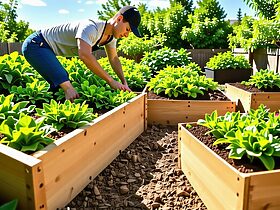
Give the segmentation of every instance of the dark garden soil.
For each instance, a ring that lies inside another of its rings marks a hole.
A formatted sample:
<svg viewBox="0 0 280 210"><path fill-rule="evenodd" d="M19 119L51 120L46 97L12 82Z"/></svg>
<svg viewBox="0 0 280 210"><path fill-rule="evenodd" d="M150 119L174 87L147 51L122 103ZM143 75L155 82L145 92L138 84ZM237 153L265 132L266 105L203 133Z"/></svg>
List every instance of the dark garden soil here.
<svg viewBox="0 0 280 210"><path fill-rule="evenodd" d="M114 210L131 210L148 209L171 210L203 210L207 209L200 199L197 194L189 183L182 171L178 167L178 157L177 126L151 126L141 135L125 150L105 169L79 194L63 209L76 210L82 209L95 210L103 209Z"/></svg>
<svg viewBox="0 0 280 210"><path fill-rule="evenodd" d="M275 88L259 89L253 86L249 86L239 83L228 83L231 85L247 91L250 92L280 92L280 88L279 88L275 86Z"/></svg>
<svg viewBox="0 0 280 210"><path fill-rule="evenodd" d="M263 165L259 159L255 159L251 164L250 161L246 156L240 160L236 160L228 158L229 152L230 151L226 149L227 146L223 144L213 146L213 142L217 139L210 134L205 135L205 133L209 131L209 129L203 126L199 125L195 125L188 129L196 138L197 138L208 147L234 167L239 171L244 173L248 173L260 171L267 171L267 170ZM279 164L278 165L277 167L277 164L275 169L276 169L280 168ZM280 160L275 160L276 163L279 163L279 161Z"/></svg>
<svg viewBox="0 0 280 210"><path fill-rule="evenodd" d="M198 95L198 97L196 98L192 98L185 96L184 95L177 98L170 98L164 94L162 94L158 95L151 91L148 91L147 97L149 98L147 99L155 99L174 100L212 100L227 101L231 101L220 91L210 91L208 92L204 95Z"/></svg>

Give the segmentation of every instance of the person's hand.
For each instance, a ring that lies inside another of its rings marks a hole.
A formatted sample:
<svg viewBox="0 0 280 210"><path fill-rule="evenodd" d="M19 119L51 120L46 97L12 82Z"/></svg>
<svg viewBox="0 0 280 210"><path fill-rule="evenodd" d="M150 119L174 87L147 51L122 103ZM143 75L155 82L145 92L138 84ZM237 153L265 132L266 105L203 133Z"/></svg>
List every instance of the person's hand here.
<svg viewBox="0 0 280 210"><path fill-rule="evenodd" d="M107 83L109 84L111 88L116 89L131 91L129 87L126 85L122 84L115 80L113 80Z"/></svg>
<svg viewBox="0 0 280 210"><path fill-rule="evenodd" d="M132 91L129 87L127 83L125 81L124 86L125 86L125 90L131 92Z"/></svg>
<svg viewBox="0 0 280 210"><path fill-rule="evenodd" d="M76 90L73 88L69 88L64 91L65 92L65 96L66 100L70 100L71 102L75 101L73 100L80 97Z"/></svg>

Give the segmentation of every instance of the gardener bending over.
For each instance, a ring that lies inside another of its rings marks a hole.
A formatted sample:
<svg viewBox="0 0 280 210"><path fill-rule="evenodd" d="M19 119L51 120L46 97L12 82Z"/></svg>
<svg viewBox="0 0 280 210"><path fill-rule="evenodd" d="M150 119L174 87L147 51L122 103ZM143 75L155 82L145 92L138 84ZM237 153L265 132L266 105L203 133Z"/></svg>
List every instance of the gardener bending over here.
<svg viewBox="0 0 280 210"><path fill-rule="evenodd" d="M56 89L60 87L64 90L65 98L71 101L79 97L79 95L69 80L68 74L64 68L58 60L56 56L78 56L92 72L107 82L111 88L131 91L124 77L121 64L117 54L116 45L116 39L128 36L131 31L138 37L141 37L137 27L139 26L141 19L140 13L135 7L129 6L124 6L112 18L107 21L97 21L88 19L83 21L69 23L56 26L35 32L28 37L24 42L22 46L22 51L25 58L42 76L50 85L52 89ZM100 46L105 46L106 53L113 69L121 80L122 84L116 81L102 68L93 54L92 51L98 50Z"/></svg>

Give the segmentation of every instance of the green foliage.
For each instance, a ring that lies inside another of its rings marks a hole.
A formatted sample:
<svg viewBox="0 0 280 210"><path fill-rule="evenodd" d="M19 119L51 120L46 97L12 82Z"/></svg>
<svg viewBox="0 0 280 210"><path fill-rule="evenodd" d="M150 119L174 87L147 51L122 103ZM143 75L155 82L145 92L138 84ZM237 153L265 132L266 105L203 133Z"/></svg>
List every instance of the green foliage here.
<svg viewBox="0 0 280 210"><path fill-rule="evenodd" d="M251 162L256 158L260 159L267 170L272 170L275 166L275 157L280 157L280 142L279 138L280 132L280 116L275 113L276 112L271 113L261 104L260 107L256 110L251 109L247 114L240 114L240 112L232 113L228 112L223 116L218 116L216 111L209 115L207 113L204 120L199 120L197 123L210 129L209 133L210 133L218 139L214 143L214 145L221 144L226 144L228 149L230 150L228 158L241 159L245 154Z"/></svg>
<svg viewBox="0 0 280 210"><path fill-rule="evenodd" d="M248 5L255 10L260 17L263 17L267 19L271 19L275 17L277 8L275 5L280 1L278 0L267 0L263 1L257 0L242 0Z"/></svg>
<svg viewBox="0 0 280 210"><path fill-rule="evenodd" d="M72 103L68 100L61 104L52 99L50 103L49 104L45 103L43 105L43 109L37 108L36 107L36 111L38 116L42 116L46 118L46 123L52 125L55 129L60 130L66 127L75 129L80 127L90 122L96 118L98 114L93 114L93 110L92 108L88 108L88 105L83 102L82 104L78 104Z"/></svg>
<svg viewBox="0 0 280 210"><path fill-rule="evenodd" d="M194 17L200 22L202 22L207 18L211 20L215 18L218 20L223 20L226 16L226 14L224 10L219 3L219 1L215 0L200 0L198 1L197 2L198 6L199 7L194 10Z"/></svg>
<svg viewBox="0 0 280 210"><path fill-rule="evenodd" d="M215 18L212 19L206 18L202 21L198 21L198 19L194 19L190 28L184 27L183 28L181 32L181 38L188 41L192 47L193 48L199 49L203 49L222 48L228 48L228 38L227 38L230 33L232 33L232 28L228 21L222 21Z"/></svg>
<svg viewBox="0 0 280 210"><path fill-rule="evenodd" d="M20 151L28 153L37 151L43 149L47 145L53 142L54 140L45 136L54 131L52 127L44 124L44 118L40 118L36 120L29 116L21 113L18 120L16 120L10 116L0 124L0 133L5 136L0 140L0 143L4 144Z"/></svg>
<svg viewBox="0 0 280 210"><path fill-rule="evenodd" d="M32 81L30 77L36 75L33 73L31 73L32 71L30 66L24 58L17 53L19 52L14 52L9 55L5 54L7 55L0 56L0 90L10 90L10 89L13 85L18 86L24 86L26 82L28 82Z"/></svg>
<svg viewBox="0 0 280 210"><path fill-rule="evenodd" d="M136 37L134 34L130 34L127 38L123 39L122 38L119 42L118 50L122 52L127 55L132 56L143 55L145 51L146 52L150 52L157 49L162 47L163 45L163 43L166 39L167 38L163 35L165 34L159 34L154 36L150 38L146 35L144 37L140 38Z"/></svg>
<svg viewBox="0 0 280 210"><path fill-rule="evenodd" d="M191 98L197 98L198 95L203 95L209 90L216 90L218 86L218 83L213 81L214 80L199 75L200 67L196 64L191 63L185 67L177 67L177 68L169 66L164 69L160 71L156 77L151 79L147 85L148 89L159 95L160 94L167 96L170 98L177 98L180 96L185 96Z"/></svg>
<svg viewBox="0 0 280 210"><path fill-rule="evenodd" d="M139 91L143 90L148 81L150 80L151 76L151 72L150 68L146 65L141 64L137 63L133 60L125 59L127 58L120 57L120 61L122 65L123 72L129 87L133 90L135 91ZM113 70L111 66L107 57L105 58L100 58L98 61L105 71L107 71L115 80L120 81L116 74Z"/></svg>
<svg viewBox="0 0 280 210"><path fill-rule="evenodd" d="M171 7L175 5L176 6L177 4L181 4L182 5L184 9L184 13L186 16L187 18L187 15L193 13L193 0L169 0Z"/></svg>
<svg viewBox="0 0 280 210"><path fill-rule="evenodd" d="M224 53L219 53L211 58L209 60L206 64L207 67L213 69L211 70L230 69L247 69L251 68L251 67L248 60L242 55L240 55L234 56L232 52L229 51Z"/></svg>
<svg viewBox="0 0 280 210"><path fill-rule="evenodd" d="M12 86L10 92L10 93L14 94L15 98L13 99L17 102L18 101L29 101L33 104L37 104L43 102L49 102L52 97L52 92L49 92L49 90L50 86L48 82L44 81L40 81L37 79L33 79L33 82L29 83L26 83L26 87L25 88L21 86Z"/></svg>
<svg viewBox="0 0 280 210"><path fill-rule="evenodd" d="M16 210L18 202L18 201L19 200L16 199L12 200L0 206L0 210Z"/></svg>
<svg viewBox="0 0 280 210"><path fill-rule="evenodd" d="M230 46L231 48L240 47L244 48L247 50L252 50L260 48L265 48L269 46L273 46L277 40L280 40L280 20L270 20L264 19L254 20L250 17L246 17L245 19L244 17L241 23L241 26L238 26L234 27L234 33L231 35L229 35Z"/></svg>
<svg viewBox="0 0 280 210"><path fill-rule="evenodd" d="M98 10L97 13L100 20L108 20L114 16L122 7L127 5L131 5L131 1L129 0L109 0L104 3L104 4L100 5L102 6L102 10Z"/></svg>
<svg viewBox="0 0 280 210"><path fill-rule="evenodd" d="M9 116L15 118L13 119L18 119L20 114L22 113L26 114L30 114L35 108L35 106L33 105L27 107L28 101L24 101L16 103L13 102L13 99L14 95L12 94L5 96L2 94L0 96L0 123L4 120L8 118Z"/></svg>
<svg viewBox="0 0 280 210"><path fill-rule="evenodd" d="M242 13L241 8L238 9L237 18L239 24L240 24L242 20Z"/></svg>
<svg viewBox="0 0 280 210"><path fill-rule="evenodd" d="M16 40L20 42L24 41L27 36L33 32L29 27L29 23L21 20L20 19L17 23L17 16L18 16L16 12L18 5L18 1L16 0L10 0L6 3L4 3L0 1L0 22L4 23L2 27L4 28L0 27L0 34L7 33L6 36L6 40L10 42L12 42Z"/></svg>
<svg viewBox="0 0 280 210"><path fill-rule="evenodd" d="M249 85L253 86L259 89L263 89L264 90L269 88L273 89L274 88L280 88L280 75L277 73L268 69L262 69L258 72L257 72L253 75L251 77L248 81L243 81L242 84Z"/></svg>
<svg viewBox="0 0 280 210"><path fill-rule="evenodd" d="M273 44L277 41L275 40L280 40L280 20L271 20L261 19L259 20L254 22L253 27L253 35L251 43L251 48L255 49L260 48L264 48Z"/></svg>
<svg viewBox="0 0 280 210"><path fill-rule="evenodd" d="M252 38L253 34L252 33L253 29L253 25L254 19L250 16L244 16L242 19L241 24L233 27L233 34L231 34L228 36L229 42L229 47L233 49L233 48L240 47L247 49L251 47L250 46L249 40Z"/></svg>
<svg viewBox="0 0 280 210"><path fill-rule="evenodd" d="M88 103L95 107L95 108L100 110L103 109L109 109L117 107L119 104L120 106L119 101L123 101L125 102L130 99L131 99L136 96L136 94L132 92L117 90L111 91L113 90L109 87L107 86L103 86L91 85L88 81L84 81L80 84L76 82L73 82L73 86L75 87L80 94L80 98L76 99L75 98L75 103L82 103L83 101ZM122 99L116 99L117 97L121 98L122 96Z"/></svg>
<svg viewBox="0 0 280 210"><path fill-rule="evenodd" d="M186 41L182 40L180 36L178 36L184 26L189 26L189 25L185 8L180 4L175 4L171 7L166 9L160 10L159 9L153 12L147 12L143 14L142 21L141 20L143 27L144 27L149 31L149 35L154 36L160 33L165 35L166 36L166 40L163 45L174 49L180 49L180 48L188 46L188 44Z"/></svg>
<svg viewBox="0 0 280 210"><path fill-rule="evenodd" d="M146 65L150 67L153 74L154 75L160 70L161 70L168 66L172 66L176 67L181 66L185 66L189 64L191 58L189 57L190 53L185 50L186 49L181 48L179 51L165 47L164 48L150 52L146 52L140 63L144 65Z"/></svg>
<svg viewBox="0 0 280 210"><path fill-rule="evenodd" d="M0 42L16 42L17 40L16 34L14 33L10 34L10 31L6 29L6 24L4 22L0 21Z"/></svg>

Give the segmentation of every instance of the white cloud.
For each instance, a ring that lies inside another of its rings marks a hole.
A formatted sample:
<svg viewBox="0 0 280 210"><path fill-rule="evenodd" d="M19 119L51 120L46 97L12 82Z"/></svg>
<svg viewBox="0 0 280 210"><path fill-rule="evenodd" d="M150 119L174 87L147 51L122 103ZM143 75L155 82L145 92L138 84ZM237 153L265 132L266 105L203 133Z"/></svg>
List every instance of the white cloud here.
<svg viewBox="0 0 280 210"><path fill-rule="evenodd" d="M96 3L97 4L104 4L108 1L106 0L97 0Z"/></svg>
<svg viewBox="0 0 280 210"><path fill-rule="evenodd" d="M42 7L43 6L47 6L47 5L44 1L40 0L21 0L21 3L24 4L32 6Z"/></svg>
<svg viewBox="0 0 280 210"><path fill-rule="evenodd" d="M154 8L158 7L162 8L166 8L170 6L170 4L168 0L156 0L152 1L149 1L148 3L148 7L150 8Z"/></svg>
<svg viewBox="0 0 280 210"><path fill-rule="evenodd" d="M92 1L86 1L85 4L90 5L95 3Z"/></svg>
<svg viewBox="0 0 280 210"><path fill-rule="evenodd" d="M85 9L78 9L78 12L82 13L85 12Z"/></svg>
<svg viewBox="0 0 280 210"><path fill-rule="evenodd" d="M57 12L60 14L69 14L69 11L65 9L61 9Z"/></svg>
<svg viewBox="0 0 280 210"><path fill-rule="evenodd" d="M78 0L77 3L82 3L82 1L80 0Z"/></svg>

